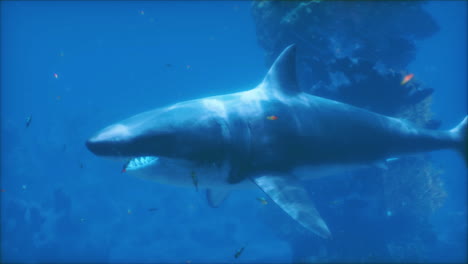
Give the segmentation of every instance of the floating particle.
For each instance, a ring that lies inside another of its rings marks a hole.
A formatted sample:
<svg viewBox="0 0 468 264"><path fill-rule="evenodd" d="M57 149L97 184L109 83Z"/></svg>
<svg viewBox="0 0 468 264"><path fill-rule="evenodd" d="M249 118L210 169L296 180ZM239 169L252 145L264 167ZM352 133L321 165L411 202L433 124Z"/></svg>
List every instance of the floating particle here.
<svg viewBox="0 0 468 264"><path fill-rule="evenodd" d="M159 209L157 208L149 208L148 211L153 212L157 211Z"/></svg>
<svg viewBox="0 0 468 264"><path fill-rule="evenodd" d="M267 205L268 203L268 201L263 197L257 197L257 200L264 205Z"/></svg>
<svg viewBox="0 0 468 264"><path fill-rule="evenodd" d="M191 69L191 65L186 65L186 69L189 70Z"/></svg>
<svg viewBox="0 0 468 264"><path fill-rule="evenodd" d="M1 189L1 192L5 192L5 189Z"/></svg>
<svg viewBox="0 0 468 264"><path fill-rule="evenodd" d="M386 214L388 215L386 216L390 216L389 217L393 215L391 214L393 214L391 210L387 210Z"/></svg>
<svg viewBox="0 0 468 264"><path fill-rule="evenodd" d="M22 189L25 190L27 189L27 185L22 185Z"/></svg>
<svg viewBox="0 0 468 264"><path fill-rule="evenodd" d="M127 211L127 215L128 213L129 215L132 213L131 209L128 209Z"/></svg>
<svg viewBox="0 0 468 264"><path fill-rule="evenodd" d="M411 74L406 75L401 82L401 85L403 85L409 82L414 76L415 75L411 73Z"/></svg>
<svg viewBox="0 0 468 264"><path fill-rule="evenodd" d="M276 120L279 118L277 116L273 115L271 116L270 116L265 117L269 120Z"/></svg>
<svg viewBox="0 0 468 264"><path fill-rule="evenodd" d="M80 222L82 223L86 221L86 219L84 218L80 218Z"/></svg>
<svg viewBox="0 0 468 264"><path fill-rule="evenodd" d="M57 96L56 98L57 100L61 100L61 96Z"/></svg>
<svg viewBox="0 0 468 264"><path fill-rule="evenodd" d="M64 52L62 51L60 51L59 56L62 57L64 56Z"/></svg>
<svg viewBox="0 0 468 264"><path fill-rule="evenodd" d="M172 64L168 63L164 65L169 68L172 67Z"/></svg>
<svg viewBox="0 0 468 264"><path fill-rule="evenodd" d="M80 168L83 169L84 168L84 164L80 162Z"/></svg>
<svg viewBox="0 0 468 264"><path fill-rule="evenodd" d="M146 14L145 13L142 9L139 13L142 15Z"/></svg>
<svg viewBox="0 0 468 264"><path fill-rule="evenodd" d="M54 73L53 75L55 79L59 79L57 78L59 77L57 73Z"/></svg>

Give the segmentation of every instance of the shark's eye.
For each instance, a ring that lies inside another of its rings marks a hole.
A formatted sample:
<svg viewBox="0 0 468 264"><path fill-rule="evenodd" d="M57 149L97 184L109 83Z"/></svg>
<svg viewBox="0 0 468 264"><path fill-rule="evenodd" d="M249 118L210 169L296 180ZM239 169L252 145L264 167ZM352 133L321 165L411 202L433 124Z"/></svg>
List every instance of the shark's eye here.
<svg viewBox="0 0 468 264"><path fill-rule="evenodd" d="M153 164L156 163L159 158L154 156L146 156L142 157L138 157L131 159L128 163L126 167L126 170L133 170L140 169Z"/></svg>

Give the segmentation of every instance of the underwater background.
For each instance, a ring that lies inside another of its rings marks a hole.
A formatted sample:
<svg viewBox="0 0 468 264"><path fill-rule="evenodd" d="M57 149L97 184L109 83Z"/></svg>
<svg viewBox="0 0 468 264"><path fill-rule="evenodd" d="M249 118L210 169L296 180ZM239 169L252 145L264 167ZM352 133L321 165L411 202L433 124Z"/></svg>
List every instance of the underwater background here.
<svg viewBox="0 0 468 264"><path fill-rule="evenodd" d="M401 117L428 128L451 129L467 115L467 1L391 1L387 2L293 1L140 1L89 1L53 2L1 1L1 263L35 262L232 263L399 262L467 262L467 213L467 170L461 157L452 151L441 151L399 159L384 171L371 168L344 175L304 182L333 234L333 241L319 238L293 221L268 199L266 203L259 202L258 197L265 197L261 190L234 191L219 209L209 208L203 191L153 183L121 173L122 164L94 156L85 148L84 141L101 128L137 113L185 100L246 90L254 87L261 81L275 57L289 44L296 43L298 48L298 77L302 90L391 116ZM411 74L415 77L403 85L402 79Z"/></svg>

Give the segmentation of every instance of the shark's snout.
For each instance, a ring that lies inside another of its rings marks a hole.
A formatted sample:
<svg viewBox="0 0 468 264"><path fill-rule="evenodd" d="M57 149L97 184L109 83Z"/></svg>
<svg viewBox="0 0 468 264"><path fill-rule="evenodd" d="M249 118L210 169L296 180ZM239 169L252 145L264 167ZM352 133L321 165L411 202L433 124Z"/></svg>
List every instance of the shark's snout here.
<svg viewBox="0 0 468 264"><path fill-rule="evenodd" d="M85 142L86 147L94 154L100 156L104 156L105 154L109 152L110 144L96 138L97 137L92 137Z"/></svg>
<svg viewBox="0 0 468 264"><path fill-rule="evenodd" d="M122 154L120 148L124 147L125 143L129 141L131 138L128 127L120 124L109 126L87 140L85 144L90 151L96 155L101 156L118 156Z"/></svg>

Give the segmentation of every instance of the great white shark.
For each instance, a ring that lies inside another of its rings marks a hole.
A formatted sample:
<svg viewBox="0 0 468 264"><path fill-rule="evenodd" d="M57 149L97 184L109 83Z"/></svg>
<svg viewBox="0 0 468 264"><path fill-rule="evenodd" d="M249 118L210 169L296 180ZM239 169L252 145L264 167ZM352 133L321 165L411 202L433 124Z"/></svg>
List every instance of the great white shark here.
<svg viewBox="0 0 468 264"><path fill-rule="evenodd" d="M456 127L446 132L419 128L403 120L382 115L342 103L301 92L296 81L296 48L292 44L280 54L261 83L256 87L247 91L181 102L167 107L160 108L139 114L105 128L87 141L86 145L90 151L99 156L124 158L127 162L125 166L128 173L162 183L193 187L195 181L200 188L207 188L207 197L210 204L215 207L223 201L231 190L256 185L268 195L281 209L307 229L324 238L332 236L329 229L301 184L300 180L340 171L384 162L387 158L442 149L455 149L467 159L467 117Z"/></svg>

